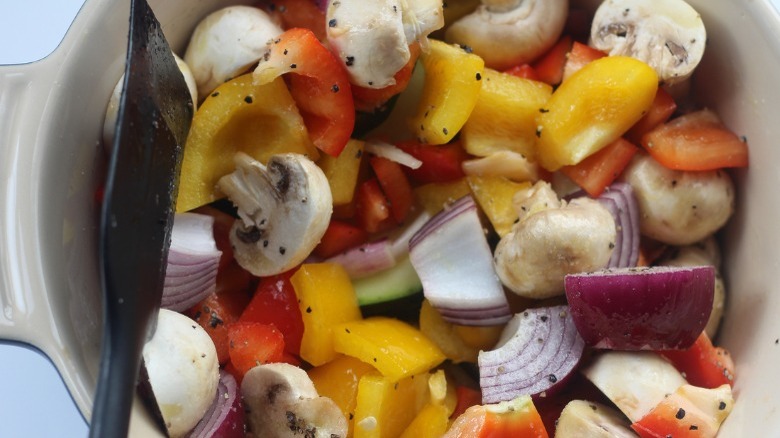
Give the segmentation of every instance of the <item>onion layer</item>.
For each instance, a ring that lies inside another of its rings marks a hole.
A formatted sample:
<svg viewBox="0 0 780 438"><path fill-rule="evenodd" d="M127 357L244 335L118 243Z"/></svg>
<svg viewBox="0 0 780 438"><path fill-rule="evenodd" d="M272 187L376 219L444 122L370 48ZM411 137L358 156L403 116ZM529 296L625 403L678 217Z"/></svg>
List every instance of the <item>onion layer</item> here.
<svg viewBox="0 0 780 438"><path fill-rule="evenodd" d="M608 209L614 218L617 232L614 250L607 267L612 268L634 267L638 263L640 238L639 229L639 215L638 206L631 186L627 183L617 182L609 186L597 199L600 203Z"/></svg>
<svg viewBox="0 0 780 438"><path fill-rule="evenodd" d="M514 316L505 328L497 348L493 350L479 352L478 361L483 403L495 403L512 399L524 395L534 395L555 390L571 373L580 361L584 347L584 342L577 331L567 306L555 306L527 310Z"/></svg>
<svg viewBox="0 0 780 438"><path fill-rule="evenodd" d="M622 350L662 350L687 348L692 345L705 327L712 309L715 274L713 266L685 267L658 267L648 268L630 268L606 270L597 272L567 275L565 279L566 294L576 326L587 344L599 348Z"/></svg>
<svg viewBox="0 0 780 438"><path fill-rule="evenodd" d="M244 420L245 414L241 399L238 394L237 383L232 375L222 370L220 374L216 397L202 419L188 435L188 438L244 438Z"/></svg>
<svg viewBox="0 0 780 438"><path fill-rule="evenodd" d="M429 220L410 240L410 259L422 283L424 296L442 315L448 322L466 325L497 325L507 321L512 317L509 305L493 265L491 252L473 198L466 196Z"/></svg>
<svg viewBox="0 0 780 438"><path fill-rule="evenodd" d="M175 215L171 238L171 244L168 256L161 307L180 312L186 310L201 301L216 289L216 278L222 252L217 249L213 233L214 217L207 215L192 213L181 213Z"/></svg>

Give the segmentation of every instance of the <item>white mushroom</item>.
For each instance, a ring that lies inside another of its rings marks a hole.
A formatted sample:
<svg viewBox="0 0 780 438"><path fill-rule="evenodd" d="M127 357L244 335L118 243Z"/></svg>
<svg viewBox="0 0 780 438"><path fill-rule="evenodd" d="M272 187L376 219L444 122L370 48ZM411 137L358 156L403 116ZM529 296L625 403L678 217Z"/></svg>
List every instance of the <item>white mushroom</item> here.
<svg viewBox="0 0 780 438"><path fill-rule="evenodd" d="M668 169L648 155L641 154L634 157L624 172L623 179L633 187L640 211L640 230L643 235L671 245L686 245L700 241L711 235L723 226L734 211L734 188L732 180L726 172L720 170L691 172Z"/></svg>
<svg viewBox="0 0 780 438"><path fill-rule="evenodd" d="M571 400L564 408L556 422L555 437L560 438L588 437L595 438L635 438L636 434L632 430L628 421L618 412L612 408L595 402L582 400Z"/></svg>
<svg viewBox="0 0 780 438"><path fill-rule="evenodd" d="M184 58L192 70L201 96L206 96L222 83L239 75L260 59L267 50L267 43L280 35L283 31L268 14L259 8L239 5L223 8L209 15L197 25L190 39Z"/></svg>
<svg viewBox="0 0 780 438"><path fill-rule="evenodd" d="M103 145L108 153L112 147L121 95L123 88L125 75L123 74L116 84L113 90L108 103L104 120L103 131ZM194 106L196 106L198 101L198 95L196 83L189 66L178 56L174 52L173 56L182 74L187 85Z"/></svg>
<svg viewBox="0 0 780 438"><path fill-rule="evenodd" d="M424 39L427 35L443 26L442 2L437 0L402 1L390 0L340 0L330 2L326 12L328 42L350 74L351 82L362 87L381 88L395 84L394 76L410 59L409 45L415 41Z"/></svg>
<svg viewBox="0 0 780 438"><path fill-rule="evenodd" d="M677 83L689 77L702 58L706 42L706 31L700 14L683 0L607 0L597 9L592 23L590 45L611 55L621 55L634 57L647 63L655 69L661 81L667 83Z"/></svg>
<svg viewBox="0 0 780 438"><path fill-rule="evenodd" d="M675 248L673 252L659 261L659 265L678 266L694 266L711 265L715 267L716 271L712 310L705 328L705 331L710 338L714 338L716 334L725 309L725 302L726 294L724 281L719 271L721 258L720 254L720 250L717 243L712 236L700 242L678 248Z"/></svg>
<svg viewBox="0 0 780 438"><path fill-rule="evenodd" d="M553 46L562 32L568 12L568 0L482 0L482 4L473 13L458 20L449 26L445 37L448 42L469 46L474 52L485 60L486 66L500 71L515 65L531 62Z"/></svg>
<svg viewBox="0 0 780 438"><path fill-rule="evenodd" d="M249 428L254 437L321 437L325 438L346 437L348 428L347 421L340 409L331 399L319 396L310 378L301 368L285 363L273 363L256 366L247 372L241 384L241 393L245 404Z"/></svg>
<svg viewBox="0 0 780 438"><path fill-rule="evenodd" d="M218 183L219 189L226 194L237 207L239 218L234 224L230 232L230 239L236 260L246 270L257 276L266 276L281 273L301 263L319 242L327 228L332 211L332 197L327 179L321 169L309 159L299 154L273 155L266 166L241 152L235 155L236 171L221 178Z"/></svg>
<svg viewBox="0 0 780 438"><path fill-rule="evenodd" d="M161 309L158 316L157 327L153 337L144 347L143 356L152 389L166 425L170 437L184 436L188 432L199 422L216 397L219 378L219 366L216 349L210 337L200 325L184 315L173 311Z"/></svg>
<svg viewBox="0 0 780 438"><path fill-rule="evenodd" d="M577 198L568 203L559 201L547 182L538 182L529 193L526 200L519 199L520 218L509 233L500 240L494 255L494 262L498 276L504 285L518 295L529 298L541 299L563 294L565 274L597 270L606 266L612 253L616 236L615 224L612 215L597 201L586 198Z"/></svg>

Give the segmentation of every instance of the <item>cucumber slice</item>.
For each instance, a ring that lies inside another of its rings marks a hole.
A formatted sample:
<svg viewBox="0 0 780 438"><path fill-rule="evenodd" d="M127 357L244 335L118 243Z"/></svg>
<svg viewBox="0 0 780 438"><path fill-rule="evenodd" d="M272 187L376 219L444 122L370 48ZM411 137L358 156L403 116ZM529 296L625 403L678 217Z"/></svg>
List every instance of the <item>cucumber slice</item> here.
<svg viewBox="0 0 780 438"><path fill-rule="evenodd" d="M381 303L394 300L412 295L422 290L422 284L408 257L404 257L393 267L364 278L353 280L353 284L359 305L363 306Z"/></svg>

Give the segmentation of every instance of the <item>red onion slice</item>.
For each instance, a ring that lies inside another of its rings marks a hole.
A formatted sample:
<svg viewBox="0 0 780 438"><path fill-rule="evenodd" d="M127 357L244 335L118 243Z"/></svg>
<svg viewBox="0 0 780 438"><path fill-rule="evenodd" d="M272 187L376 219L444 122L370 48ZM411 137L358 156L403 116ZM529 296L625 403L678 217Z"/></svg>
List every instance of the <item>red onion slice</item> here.
<svg viewBox="0 0 780 438"><path fill-rule="evenodd" d="M463 325L496 325L507 321L512 317L509 305L493 265L491 251L488 245L475 203L471 196L466 196L429 220L410 240L410 260L422 283L424 295L435 308L440 311L445 320Z"/></svg>
<svg viewBox="0 0 780 438"><path fill-rule="evenodd" d="M216 397L202 419L188 435L188 438L243 438L245 434L244 430L245 414L241 398L238 394L237 382L231 374L221 370Z"/></svg>
<svg viewBox="0 0 780 438"><path fill-rule="evenodd" d="M597 200L610 211L614 217L617 231L616 236L615 248L607 267L612 268L635 267L638 261L640 237L639 232L639 219L638 206L631 186L627 183L617 182L608 187Z"/></svg>
<svg viewBox="0 0 780 438"><path fill-rule="evenodd" d="M553 391L560 386L576 367L581 358L585 343L577 331L566 305L531 309L516 315L507 325L495 350L479 352L478 361L483 403L495 403L516 398L523 395L533 395Z"/></svg>
<svg viewBox="0 0 780 438"><path fill-rule="evenodd" d="M198 303L216 289L216 278L222 253L217 249L213 233L214 220L213 216L193 213L181 213L175 215L171 238L171 244L168 256L163 293L161 304L163 308L181 312Z"/></svg>
<svg viewBox="0 0 780 438"><path fill-rule="evenodd" d="M349 276L354 279L364 278L377 272L391 268L396 264L396 260L392 252L392 246L388 239L383 239L376 241L367 243L350 249L325 261L342 265Z"/></svg>
<svg viewBox="0 0 780 438"><path fill-rule="evenodd" d="M706 325L712 308L714 291L715 272L713 266L685 267L660 267L611 269L592 273L568 274L565 279L565 290L575 324L587 344L599 348L622 350L662 350L687 348L693 344Z"/></svg>

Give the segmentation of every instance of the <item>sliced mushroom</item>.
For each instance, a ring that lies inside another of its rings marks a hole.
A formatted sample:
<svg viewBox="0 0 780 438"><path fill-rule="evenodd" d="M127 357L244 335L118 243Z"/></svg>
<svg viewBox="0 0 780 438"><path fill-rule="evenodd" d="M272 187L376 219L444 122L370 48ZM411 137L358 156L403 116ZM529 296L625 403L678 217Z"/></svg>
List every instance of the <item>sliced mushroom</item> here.
<svg viewBox="0 0 780 438"><path fill-rule="evenodd" d="M554 45L563 30L568 12L568 0L482 0L482 4L472 13L451 24L446 33L446 41L471 47L475 53L484 59L487 66L501 71L512 66L532 61L538 57Z"/></svg>
<svg viewBox="0 0 780 438"><path fill-rule="evenodd" d="M123 73L113 90L108 103L104 120L103 131L103 144L106 151L109 153L113 145L113 141L118 113L119 105L125 77ZM197 106L198 98L198 93L195 79L188 65L178 56L174 52L173 56L186 82L193 104Z"/></svg>
<svg viewBox="0 0 780 438"><path fill-rule="evenodd" d="M528 194L530 202L515 198L515 204L520 206L520 218L511 231L500 240L494 255L496 271L502 283L515 293L526 298L543 299L563 294L565 274L597 270L607 265L613 251L616 234L613 216L598 202L588 198L576 198L567 204L559 201L547 182L538 182Z"/></svg>
<svg viewBox="0 0 780 438"><path fill-rule="evenodd" d="M591 45L612 55L621 55L634 57L645 62L654 68L662 82L671 84L682 81L690 76L703 56L706 40L706 31L700 14L683 0L607 0L596 10L591 29Z"/></svg>
<svg viewBox="0 0 780 438"><path fill-rule="evenodd" d="M362 87L381 88L395 84L394 75L411 59L409 44L425 38L428 34L443 26L443 14L441 1L425 0L410 2L400 2L393 0L340 0L330 2L326 12L328 41L337 56L345 65L353 83Z"/></svg>
<svg viewBox="0 0 780 438"><path fill-rule="evenodd" d="M673 245L688 245L705 239L723 226L734 211L734 188L732 180L726 172L720 170L695 172L672 170L665 167L648 155L638 154L631 161L625 171L622 178L631 185L636 196L640 212L640 228L642 235Z"/></svg>
<svg viewBox="0 0 780 438"><path fill-rule="evenodd" d="M319 396L310 378L301 368L285 363L273 363L256 366L246 373L241 385L241 392L246 408L249 428L255 437L321 437L325 438L346 437L348 428L347 421L340 409L331 399Z"/></svg>
<svg viewBox="0 0 780 438"><path fill-rule="evenodd" d="M273 155L266 166L241 152L235 155L236 171L221 178L217 186L237 206L239 218L231 229L230 238L236 260L246 270L257 276L266 276L281 273L301 263L319 242L327 228L332 211L332 197L327 179L321 169L309 159L299 154Z"/></svg>
<svg viewBox="0 0 780 438"><path fill-rule="evenodd" d="M191 36L184 58L192 70L198 86L198 91L201 96L206 96L222 83L239 75L263 56L267 50L267 43L282 33L283 31L268 14L258 8L240 5L223 8L209 15L197 25Z"/></svg>
<svg viewBox="0 0 780 438"><path fill-rule="evenodd" d="M564 408L556 422L555 437L560 438L588 437L595 438L633 438L637 436L632 430L626 418L614 409L595 402L580 400L571 400Z"/></svg>
<svg viewBox="0 0 780 438"><path fill-rule="evenodd" d="M166 425L170 437L182 437L196 426L211 405L216 396L219 379L219 366L216 349L210 337L200 325L184 315L173 311L161 309L158 316L157 327L153 337L144 347L143 356L152 389Z"/></svg>

